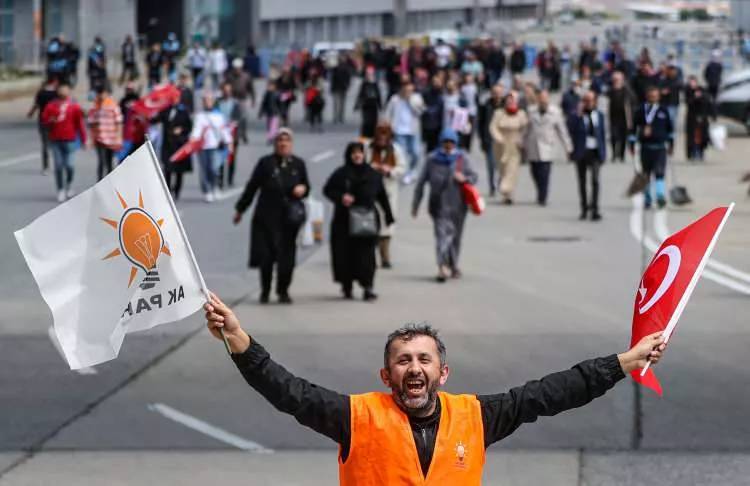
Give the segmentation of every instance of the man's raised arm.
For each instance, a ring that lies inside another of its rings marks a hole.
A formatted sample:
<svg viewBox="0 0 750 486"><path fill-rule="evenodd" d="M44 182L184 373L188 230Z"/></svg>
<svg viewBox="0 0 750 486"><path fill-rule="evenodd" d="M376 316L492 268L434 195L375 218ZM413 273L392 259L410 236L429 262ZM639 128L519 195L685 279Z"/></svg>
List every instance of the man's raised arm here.
<svg viewBox="0 0 750 486"><path fill-rule="evenodd" d="M244 331L233 311L212 293L210 302L204 305L209 332L218 339L222 339L219 329L223 328L232 352L232 358L248 384L257 391L277 409L294 416L298 422L330 438L340 444L344 451L348 449L350 437L350 418L349 397L318 386L294 375L272 360L268 352Z"/></svg>
<svg viewBox="0 0 750 486"><path fill-rule="evenodd" d="M660 359L665 346L660 332L645 337L631 349L624 353L585 361L568 370L551 374L539 380L531 381L522 386L514 388L508 392L495 395L481 395L477 397L481 404L486 447L506 437L516 430L521 424L533 422L540 416L551 416L567 410L583 406L603 394L633 370L644 367L649 359L655 364Z"/></svg>

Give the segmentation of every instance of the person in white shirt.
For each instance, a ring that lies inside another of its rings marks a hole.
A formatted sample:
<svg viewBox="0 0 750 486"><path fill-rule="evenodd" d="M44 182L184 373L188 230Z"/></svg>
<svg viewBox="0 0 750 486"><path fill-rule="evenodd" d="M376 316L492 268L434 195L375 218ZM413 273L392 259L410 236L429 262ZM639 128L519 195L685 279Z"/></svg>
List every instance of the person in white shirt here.
<svg viewBox="0 0 750 486"><path fill-rule="evenodd" d="M212 202L216 200L218 190L217 189L218 175L225 159L227 148L232 144L232 136L226 119L219 109L212 94L205 92L202 98L203 110L196 115L190 139L203 141L199 155L200 167L200 178L201 188L206 202Z"/></svg>
<svg viewBox="0 0 750 486"><path fill-rule="evenodd" d="M197 40L187 52L186 55L188 66L192 74L194 89L201 89L203 85L204 72L207 62L208 55L205 49Z"/></svg>
<svg viewBox="0 0 750 486"><path fill-rule="evenodd" d="M226 52L222 46L217 42L215 42L212 47L209 53L209 66L212 82L212 88L217 92L220 88L220 84L223 78L224 74L228 67L228 61Z"/></svg>
<svg viewBox="0 0 750 486"><path fill-rule="evenodd" d="M407 153L409 160L409 169L403 179L404 184L409 184L414 181L418 164L419 150L419 136L421 132L421 115L424 110L424 101L421 94L415 92L413 83L408 79L403 81L400 91L391 97L384 112L384 118L390 122L394 133L394 141Z"/></svg>

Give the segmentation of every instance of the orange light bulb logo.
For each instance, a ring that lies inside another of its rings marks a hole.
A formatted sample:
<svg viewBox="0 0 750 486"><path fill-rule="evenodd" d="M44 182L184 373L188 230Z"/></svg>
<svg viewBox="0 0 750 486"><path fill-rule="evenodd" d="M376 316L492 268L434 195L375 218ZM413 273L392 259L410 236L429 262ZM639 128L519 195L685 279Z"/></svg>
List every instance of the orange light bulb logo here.
<svg viewBox="0 0 750 486"><path fill-rule="evenodd" d="M142 195L139 191L139 207L129 207L123 197L117 192L118 197L122 206L125 211L118 222L107 218L100 218L106 223L118 231L120 246L104 257L105 260L116 256L123 255L133 264L128 285L130 287L140 268L146 275L139 287L143 289L152 289L159 280L158 272L156 266L160 254L171 255L164 239L161 229L164 219L155 220L144 208Z"/></svg>

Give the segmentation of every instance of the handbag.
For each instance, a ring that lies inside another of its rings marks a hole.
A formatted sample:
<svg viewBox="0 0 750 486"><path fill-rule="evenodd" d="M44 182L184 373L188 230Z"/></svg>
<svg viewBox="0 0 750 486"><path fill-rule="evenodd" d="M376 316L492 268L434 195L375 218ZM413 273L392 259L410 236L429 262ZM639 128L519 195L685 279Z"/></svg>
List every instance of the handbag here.
<svg viewBox="0 0 750 486"><path fill-rule="evenodd" d="M283 185L281 179L280 169L278 167L274 169L274 176L279 186L283 199L285 208L284 215L284 222L288 227L298 228L307 220L307 213L305 203L300 199L291 199L285 194Z"/></svg>
<svg viewBox="0 0 750 486"><path fill-rule="evenodd" d="M349 234L353 237L374 237L378 235L377 216L375 209L358 206L349 207Z"/></svg>
<svg viewBox="0 0 750 486"><path fill-rule="evenodd" d="M463 199L465 203L474 214L481 215L485 208L486 204L479 190L472 184L467 181L460 184ZM456 167L457 171L463 172L463 158L459 156Z"/></svg>
<svg viewBox="0 0 750 486"><path fill-rule="evenodd" d="M349 235L353 237L362 237L360 238L375 237L378 235L378 217L375 208L369 208L361 206L353 206L349 208ZM346 180L347 193L350 192L350 180Z"/></svg>

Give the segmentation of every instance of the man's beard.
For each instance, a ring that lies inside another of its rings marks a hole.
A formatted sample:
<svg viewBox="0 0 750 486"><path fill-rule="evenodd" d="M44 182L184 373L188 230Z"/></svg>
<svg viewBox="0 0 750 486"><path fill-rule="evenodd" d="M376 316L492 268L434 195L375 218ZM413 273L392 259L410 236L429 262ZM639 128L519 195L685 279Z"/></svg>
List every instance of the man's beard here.
<svg viewBox="0 0 750 486"><path fill-rule="evenodd" d="M425 383L427 393L419 397L410 397L407 390L406 380L416 378L412 376L405 377L402 383L392 386L392 394L397 405L409 416L424 416L436 402L437 398L437 391L439 387L438 382L433 382L424 377L420 377Z"/></svg>

